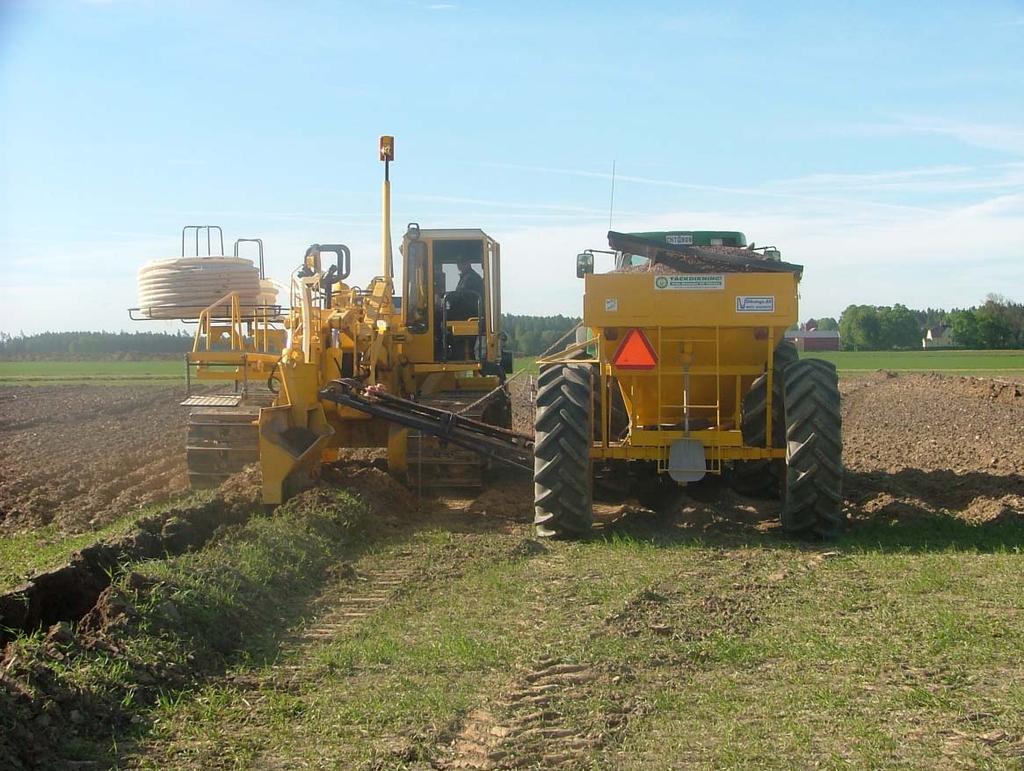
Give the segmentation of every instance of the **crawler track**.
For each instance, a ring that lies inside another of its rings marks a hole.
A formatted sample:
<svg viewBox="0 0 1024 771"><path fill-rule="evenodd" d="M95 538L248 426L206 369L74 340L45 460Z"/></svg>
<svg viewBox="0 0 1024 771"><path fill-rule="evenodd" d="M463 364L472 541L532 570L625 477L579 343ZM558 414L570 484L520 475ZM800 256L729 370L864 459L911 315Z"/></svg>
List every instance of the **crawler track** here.
<svg viewBox="0 0 1024 771"><path fill-rule="evenodd" d="M358 622L371 616L374 612L387 605L417 573L419 569L411 552L402 552L393 562L369 573L356 573L354 568L350 568L344 581L333 585L325 594L320 604L327 606L281 647L285 658L305 644L334 639ZM295 670L295 665L284 665Z"/></svg>

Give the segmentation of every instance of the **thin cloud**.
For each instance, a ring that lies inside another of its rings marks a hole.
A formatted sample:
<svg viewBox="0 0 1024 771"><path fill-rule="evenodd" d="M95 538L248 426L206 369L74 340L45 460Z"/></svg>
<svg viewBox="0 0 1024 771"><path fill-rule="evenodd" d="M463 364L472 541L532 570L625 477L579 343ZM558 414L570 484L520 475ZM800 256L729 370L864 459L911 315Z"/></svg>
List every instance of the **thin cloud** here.
<svg viewBox="0 0 1024 771"><path fill-rule="evenodd" d="M872 185L880 183L922 178L946 177L974 172L977 167L964 165L942 165L928 167L891 171L844 173L835 173L831 172L811 174L800 177L771 181L765 184L774 185L837 184L851 184L860 183Z"/></svg>
<svg viewBox="0 0 1024 771"><path fill-rule="evenodd" d="M428 194L405 194L395 197L413 201L466 204L499 208L536 210L537 209L559 211L569 213L594 214L607 213L606 211L580 206L561 204L550 204L518 202L511 202L498 200L447 196Z"/></svg>
<svg viewBox="0 0 1024 771"><path fill-rule="evenodd" d="M298 212L247 210L180 210L161 213L182 220L193 220L197 219L205 221L210 219L225 220L275 220L292 222L322 223L357 223L362 221L371 222L380 217L379 212Z"/></svg>
<svg viewBox="0 0 1024 771"><path fill-rule="evenodd" d="M960 211L960 215L978 215L1004 218L1009 217L1024 217L1024 193L1019 193L999 196L965 207ZM1017 244L1017 240L1007 242ZM1015 247L1020 252L1020 246Z"/></svg>
<svg viewBox="0 0 1024 771"><path fill-rule="evenodd" d="M796 193L770 189L763 186L732 187L682 182L671 180L616 174L614 179L618 182L630 182L643 185L745 196L749 197L842 206L864 206L887 210L905 212L930 212L935 211L926 207L902 204L897 204ZM487 167L590 178L608 180L612 179L612 173L575 169L489 162L482 164Z"/></svg>
<svg viewBox="0 0 1024 771"><path fill-rule="evenodd" d="M962 307L982 301L986 293L1024 286L1024 263L1020 259L1019 234L1024 232L1024 193L994 196L969 204L884 219L860 208L817 210L796 206L784 212L768 212L734 203L725 208L676 209L654 213L617 215L616 229L631 231L658 230L685 225L742 230L754 241L778 245L787 260L806 265L801 290L801 317L836 316L851 302L902 303L918 307ZM134 328L123 309L135 304L135 270L149 258L175 255L178 245L173 237L138 241L50 243L45 254L55 271L74 280L54 289L59 294L58 313L44 313L17 298L36 296L28 291L38 284L38 257L27 247L19 252L18 269L7 271L7 287L13 302L0 307L0 329L33 331L80 326L86 318L91 328ZM584 248L606 245L607 220L584 213L550 213L557 221L525 221L528 212L511 212L500 226L483 225L502 245L506 268L503 277L503 307L515 313L580 313L582 284L575 276L573 256ZM286 222L279 229L261 232L266 249L268 275L283 281L297 265L312 236L300 222ZM371 222L347 227L344 238L354 252L352 282L362 286L379 271L379 235ZM483 216L466 210L458 219L468 225L479 225ZM88 299L101 294L110 300L99 307Z"/></svg>
<svg viewBox="0 0 1024 771"><path fill-rule="evenodd" d="M861 133L890 135L907 134L920 134L946 137L970 146L1024 156L1024 130L1015 126L951 120L942 118L919 116L899 116L893 123L853 125L852 130Z"/></svg>
<svg viewBox="0 0 1024 771"><path fill-rule="evenodd" d="M814 174L766 183L766 187L775 187L787 190L799 190L886 191L919 192L936 194L1024 187L1024 163L1012 163L981 166L938 166L896 171L857 173L828 173Z"/></svg>

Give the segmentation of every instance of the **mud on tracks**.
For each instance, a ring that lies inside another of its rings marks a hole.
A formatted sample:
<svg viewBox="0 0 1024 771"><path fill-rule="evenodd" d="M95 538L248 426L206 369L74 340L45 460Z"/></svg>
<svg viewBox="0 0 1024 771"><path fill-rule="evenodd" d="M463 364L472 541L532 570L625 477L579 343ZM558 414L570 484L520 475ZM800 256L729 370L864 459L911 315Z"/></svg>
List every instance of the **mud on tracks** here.
<svg viewBox="0 0 1024 771"><path fill-rule="evenodd" d="M281 653L285 659L305 645L334 639L397 598L405 586L423 571L413 551L406 550L395 553L394 559L360 572L352 563L343 563L332 570L335 580L322 595L311 619L282 644ZM278 669L290 673L296 673L301 667L294 664L282 664Z"/></svg>

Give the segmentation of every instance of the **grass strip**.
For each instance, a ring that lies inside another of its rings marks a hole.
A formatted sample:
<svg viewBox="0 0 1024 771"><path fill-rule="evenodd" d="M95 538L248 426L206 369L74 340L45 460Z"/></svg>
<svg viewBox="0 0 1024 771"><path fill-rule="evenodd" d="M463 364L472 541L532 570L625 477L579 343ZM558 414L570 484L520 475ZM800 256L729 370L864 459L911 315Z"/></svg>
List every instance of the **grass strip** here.
<svg viewBox="0 0 1024 771"><path fill-rule="evenodd" d="M100 529L78 534L66 534L53 524L20 534L0 536L0 593L9 590L35 574L67 562L73 552L90 544L122 535L130 531L139 519L161 509L168 508L167 502L148 507L119 518Z"/></svg>
<svg viewBox="0 0 1024 771"><path fill-rule="evenodd" d="M207 548L171 559L142 563L105 591L93 612L75 629L58 629L54 634L21 636L7 647L0 670L5 672L0 698L0 767L13 769L65 764L77 760L108 761L116 743L144 728L139 717L143 709L195 686L237 660L258 659L275 650L277 637L298 618L306 599L322 585L327 569L349 545L365 519L366 507L345 492L316 489L298 497L269 516L261 515L219 534Z"/></svg>

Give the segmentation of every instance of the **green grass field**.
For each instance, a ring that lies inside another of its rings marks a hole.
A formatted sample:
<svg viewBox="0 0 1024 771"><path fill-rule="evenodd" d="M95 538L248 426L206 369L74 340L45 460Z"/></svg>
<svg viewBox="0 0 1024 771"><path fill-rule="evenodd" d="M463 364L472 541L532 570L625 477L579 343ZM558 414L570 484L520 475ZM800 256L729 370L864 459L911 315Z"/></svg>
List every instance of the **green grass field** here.
<svg viewBox="0 0 1024 771"><path fill-rule="evenodd" d="M84 382L101 385L150 384L168 385L185 382L185 366L180 358L169 359L134 361L0 361L0 384L43 385Z"/></svg>
<svg viewBox="0 0 1024 771"><path fill-rule="evenodd" d="M157 656L186 668L222 655L225 671L213 666L188 687L130 707L140 713L132 735L77 748L77 757L142 768L426 768L431 760L448 761L454 737L473 727L506 756L532 758L512 767L612 769L686 768L913 768L956 767L1014 768L1024 750L1024 689L1021 685L1024 621L1019 611L1020 524L952 528L952 537L933 521L911 521L860 530L822 548L765 536L663 530L610 533L587 541L520 548L526 527L510 534L476 520L424 522L374 544L372 536L338 537L347 499L337 493L324 511L294 508L251 523L204 552L138 566L160 589L137 606L155 626L168 601L180 619L177 634L129 636L120 647L133 666L112 667L108 656L81 657L63 676L103 694L135 693L132 673ZM584 670L576 685L535 685L547 660ZM376 602L374 576L396 570L415 576ZM341 597L367 596L350 618L330 613ZM311 637L287 631L298 615L324 631ZM329 580L324 567L347 559L349 578ZM573 765L548 766L542 752L567 752ZM523 693L541 705L513 703Z"/></svg>
<svg viewBox="0 0 1024 771"><path fill-rule="evenodd" d="M882 369L900 372L935 372L966 375L981 375L997 377L1024 377L1024 351L974 351L950 350L946 351L873 352L815 352L810 355L834 362L842 374L855 376ZM184 382L184 364L178 359L138 361L0 361L0 385L48 385L68 383L81 383L118 385L135 384L169 385ZM536 357L524 357L515 359L515 371L525 368L528 374L537 374Z"/></svg>
<svg viewBox="0 0 1024 771"><path fill-rule="evenodd" d="M1024 350L983 351L959 350L923 351L893 351L887 352L869 351L809 352L805 356L821 358L834 363L842 375L855 376L881 370L887 370L906 373L913 372L935 372L947 374L1018 378L1024 376ZM525 368L528 374L537 374L536 357L525 357L515 359L515 371Z"/></svg>
<svg viewBox="0 0 1024 771"><path fill-rule="evenodd" d="M829 352L811 352L804 355L824 359L835 363L841 373L852 375L871 372L881 369L899 372L935 372L964 375L1019 376L1024 375L1024 350L988 351L952 350L929 351L919 351L887 352L857 351Z"/></svg>

